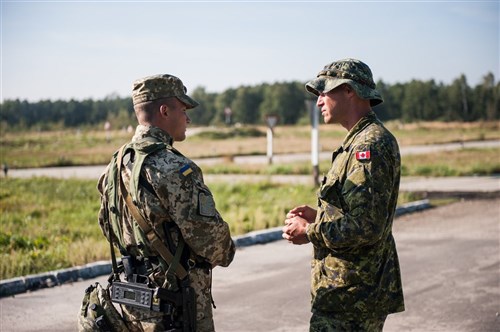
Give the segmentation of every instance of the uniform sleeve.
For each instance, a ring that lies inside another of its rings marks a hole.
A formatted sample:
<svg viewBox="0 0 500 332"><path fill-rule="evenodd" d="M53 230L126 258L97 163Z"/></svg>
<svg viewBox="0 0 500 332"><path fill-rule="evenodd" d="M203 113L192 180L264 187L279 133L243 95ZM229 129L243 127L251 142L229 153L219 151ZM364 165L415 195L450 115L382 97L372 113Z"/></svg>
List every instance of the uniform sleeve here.
<svg viewBox="0 0 500 332"><path fill-rule="evenodd" d="M169 180L163 183L163 190L158 191L162 202L169 212L171 218L178 226L187 245L193 250L195 254L204 258L213 266L228 266L233 259L235 252L235 247L230 235L229 225L222 218L216 208L212 194L206 185L194 174L184 175L180 172L171 172L165 177Z"/></svg>
<svg viewBox="0 0 500 332"><path fill-rule="evenodd" d="M101 230L104 236L109 240L109 224L107 218L107 203L108 205L107 198L105 192L106 175L109 168L109 164L104 173L100 177L97 184L97 189L100 194L100 201L101 203L98 215L98 223Z"/></svg>
<svg viewBox="0 0 500 332"><path fill-rule="evenodd" d="M307 236L314 245L340 251L372 244L380 240L386 230L391 208L391 196L395 183L395 168L399 166L391 153L388 153L384 146L371 144L354 147L349 158L345 181L335 179L323 185L318 193L320 202L325 205L321 210L315 222L308 227ZM363 153L370 150L370 158L358 160L355 152Z"/></svg>

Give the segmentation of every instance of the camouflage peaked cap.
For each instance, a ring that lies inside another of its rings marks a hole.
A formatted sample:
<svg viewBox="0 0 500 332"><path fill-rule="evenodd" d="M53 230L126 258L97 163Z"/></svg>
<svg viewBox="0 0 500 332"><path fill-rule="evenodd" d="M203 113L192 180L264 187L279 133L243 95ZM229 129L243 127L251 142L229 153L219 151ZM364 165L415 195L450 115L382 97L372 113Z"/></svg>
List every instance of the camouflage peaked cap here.
<svg viewBox="0 0 500 332"><path fill-rule="evenodd" d="M346 83L353 87L359 97L370 100L371 106L375 106L383 102L383 100L379 92L375 89L376 85L373 80L372 73L369 67L361 61L349 58L333 62L325 66L323 70L318 73L317 78L312 80L305 85L307 91L317 96L321 93L325 93L330 91L342 84Z"/></svg>
<svg viewBox="0 0 500 332"><path fill-rule="evenodd" d="M136 80L133 84L132 98L134 105L163 98L176 97L185 104L188 109L194 108L200 104L186 94L187 90L180 79L172 75L166 74L162 74L160 75L149 76Z"/></svg>

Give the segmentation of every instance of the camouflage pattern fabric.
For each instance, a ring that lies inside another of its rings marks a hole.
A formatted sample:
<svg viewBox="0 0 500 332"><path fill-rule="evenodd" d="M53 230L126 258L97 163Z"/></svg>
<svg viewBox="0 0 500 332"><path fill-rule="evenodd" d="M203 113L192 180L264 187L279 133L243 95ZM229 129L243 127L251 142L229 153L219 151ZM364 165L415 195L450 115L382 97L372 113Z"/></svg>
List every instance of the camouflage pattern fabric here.
<svg viewBox="0 0 500 332"><path fill-rule="evenodd" d="M317 78L309 82L305 85L307 91L317 96L321 93L326 93L343 84L349 84L356 92L359 97L363 99L369 99L372 107L384 102L380 94L376 89L376 85L373 79L371 70L366 64L359 60L349 58L333 62L327 65L318 73Z"/></svg>
<svg viewBox="0 0 500 332"><path fill-rule="evenodd" d="M112 303L107 289L103 288L99 283L96 283L87 288L80 310L78 317L78 332L109 331L125 332L129 331L128 327L117 310Z"/></svg>
<svg viewBox="0 0 500 332"><path fill-rule="evenodd" d="M340 315L322 315L314 312L310 320L310 332L379 332L383 331L383 327L386 319L386 316L380 318L366 319L361 320L350 317L343 317Z"/></svg>
<svg viewBox="0 0 500 332"><path fill-rule="evenodd" d="M400 156L397 141L371 111L350 130L342 145L333 154L331 167L318 191L318 212L315 222L307 226L307 236L314 246L314 255L312 263L312 312L340 313L347 315L370 317L379 317L404 310L404 304L399 264L392 229L393 220L398 196L400 177Z"/></svg>
<svg viewBox="0 0 500 332"><path fill-rule="evenodd" d="M164 314L160 312L156 312L143 310L133 307L124 305L120 305L122 312L124 318L127 323L130 332L146 332L167 331L171 328L166 324L164 322Z"/></svg>
<svg viewBox="0 0 500 332"><path fill-rule="evenodd" d="M176 97L182 101L188 109L194 108L200 104L186 94L187 90L180 79L172 75L166 74L160 74L146 77L136 80L133 84L132 97L134 105L145 102L165 98Z"/></svg>
<svg viewBox="0 0 500 332"><path fill-rule="evenodd" d="M191 257L194 261L212 266L228 266L234 258L235 247L230 234L229 227L217 211L212 194L204 182L201 169L192 161L184 156L172 146L172 138L165 132L158 128L139 125L131 142L138 141L146 137L151 137L166 143L168 148L153 153L145 159L141 174L153 188L154 194L140 185L138 192L138 205L145 218L160 236L166 236L164 224L173 225L169 228L173 242L177 245L180 234L191 251ZM211 282L211 272L209 268L195 268L189 270L189 277L196 294L197 308L197 331L214 331L212 311ZM132 255L146 257L157 256L153 249L147 242L146 238L121 199L119 203L121 214L118 234L115 235L120 245ZM140 322L141 329L158 331L162 329L159 315L149 311L126 308L126 320ZM109 231L106 219L109 200L107 193L107 169L98 181L98 189L101 194L101 206L99 216L99 224L105 236L109 239ZM165 270L155 272L150 277L161 287L165 280ZM132 173L128 167L123 167L122 175L127 187Z"/></svg>

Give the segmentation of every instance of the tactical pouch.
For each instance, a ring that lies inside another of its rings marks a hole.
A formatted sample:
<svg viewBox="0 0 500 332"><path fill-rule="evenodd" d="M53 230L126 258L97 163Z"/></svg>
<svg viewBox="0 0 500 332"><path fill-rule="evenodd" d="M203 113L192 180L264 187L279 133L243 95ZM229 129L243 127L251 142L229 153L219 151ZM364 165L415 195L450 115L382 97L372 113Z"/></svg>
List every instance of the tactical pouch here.
<svg viewBox="0 0 500 332"><path fill-rule="evenodd" d="M182 285L183 317L183 332L196 332L196 301L194 289L188 285Z"/></svg>
<svg viewBox="0 0 500 332"><path fill-rule="evenodd" d="M176 316L175 321L179 323L179 329L174 331L191 332L196 332L196 301L194 289L189 284L187 281L183 281L181 287L180 292L174 292L161 288L157 289L156 296L162 300L173 305L176 309Z"/></svg>
<svg viewBox="0 0 500 332"><path fill-rule="evenodd" d="M103 288L98 282L93 285L90 285L86 290L78 316L78 332L104 331L115 332L125 332L129 331L125 321L111 301L108 289Z"/></svg>

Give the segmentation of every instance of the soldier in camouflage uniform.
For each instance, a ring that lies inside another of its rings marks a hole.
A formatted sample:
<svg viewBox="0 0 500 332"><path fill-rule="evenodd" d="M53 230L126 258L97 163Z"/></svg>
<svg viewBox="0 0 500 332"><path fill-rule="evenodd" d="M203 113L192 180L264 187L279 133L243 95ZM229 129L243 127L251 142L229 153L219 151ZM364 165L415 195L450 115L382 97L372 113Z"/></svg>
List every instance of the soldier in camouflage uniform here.
<svg viewBox="0 0 500 332"><path fill-rule="evenodd" d="M392 228L398 195L400 179L400 157L398 144L393 135L384 127L370 107L384 102L375 87L370 68L360 60L344 59L329 64L311 81L306 84L307 91L318 96L317 103L326 123L338 123L349 131L340 148L333 153L331 166L318 191L318 210L305 206L298 206L288 212L283 230L283 237L293 244L312 243L314 248L311 273L312 313L309 331L382 331L387 314L405 311L400 270Z"/></svg>
<svg viewBox="0 0 500 332"><path fill-rule="evenodd" d="M165 143L166 147L147 156L141 169L138 193L138 205L147 222L162 236L162 241L166 241L167 236L176 246L181 236L189 250L181 262L188 272L188 276L196 294L196 331L214 331L211 288L211 269L216 266L228 266L234 258L235 247L230 235L229 227L217 210L210 190L204 183L201 169L172 146L175 141L183 141L186 136L185 132L190 119L185 110L196 107L198 103L186 94L186 89L180 79L171 75L157 75L144 78L134 82L132 95L135 112L139 123L131 142L141 142L142 148L159 141ZM169 284L169 288L175 288L170 281L165 284L166 274L162 265L158 265L158 255L141 232L122 198L118 205L121 209L119 224L120 231L114 242L129 255L147 259L155 269L149 271L149 277L158 286ZM131 331L166 331L164 324L165 314L122 305L122 311ZM98 189L101 194L101 207L99 215L99 224L105 236L109 239L108 221L110 198L108 192L108 171L106 170L98 182ZM126 185L130 184L132 159L127 164L125 155L122 176Z"/></svg>

